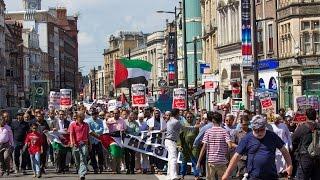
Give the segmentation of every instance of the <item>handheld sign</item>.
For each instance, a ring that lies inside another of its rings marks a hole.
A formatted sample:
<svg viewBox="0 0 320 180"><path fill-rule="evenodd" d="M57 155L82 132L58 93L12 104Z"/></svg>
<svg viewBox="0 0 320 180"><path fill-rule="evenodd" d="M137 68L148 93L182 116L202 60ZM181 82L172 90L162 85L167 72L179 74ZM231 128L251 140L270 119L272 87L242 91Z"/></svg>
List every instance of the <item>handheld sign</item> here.
<svg viewBox="0 0 320 180"><path fill-rule="evenodd" d="M60 89L60 108L65 110L66 109L71 108L72 106L72 90L70 89Z"/></svg>
<svg viewBox="0 0 320 180"><path fill-rule="evenodd" d="M132 87L132 106L135 107L145 107L146 105L146 89L145 84L133 84Z"/></svg>
<svg viewBox="0 0 320 180"><path fill-rule="evenodd" d="M183 110L187 109L187 101L186 103L187 90L184 88L175 88L173 91L173 99L172 108L175 109Z"/></svg>
<svg viewBox="0 0 320 180"><path fill-rule="evenodd" d="M60 92L50 91L49 98L49 109L53 109L57 110L60 109Z"/></svg>

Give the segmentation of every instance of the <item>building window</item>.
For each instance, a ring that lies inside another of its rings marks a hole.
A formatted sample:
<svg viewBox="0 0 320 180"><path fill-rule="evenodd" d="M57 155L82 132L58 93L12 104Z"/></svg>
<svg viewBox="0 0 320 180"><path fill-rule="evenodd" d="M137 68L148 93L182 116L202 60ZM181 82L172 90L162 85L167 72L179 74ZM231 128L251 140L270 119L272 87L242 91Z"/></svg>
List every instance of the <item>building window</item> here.
<svg viewBox="0 0 320 180"><path fill-rule="evenodd" d="M268 52L273 52L273 26L274 25L270 24L268 26L268 49L269 47Z"/></svg>
<svg viewBox="0 0 320 180"><path fill-rule="evenodd" d="M258 54L263 54L263 33L262 24L263 23L259 22L257 24L257 42L258 50Z"/></svg>
<svg viewBox="0 0 320 180"><path fill-rule="evenodd" d="M318 32L319 33L315 33L313 36L314 50L315 54L320 54L320 33Z"/></svg>
<svg viewBox="0 0 320 180"><path fill-rule="evenodd" d="M302 42L303 40L303 48L304 54L306 54L310 53L311 49L310 36L311 35L307 32L305 33L303 33Z"/></svg>
<svg viewBox="0 0 320 180"><path fill-rule="evenodd" d="M317 30L319 30L320 27L319 22L320 21L312 21L312 29Z"/></svg>
<svg viewBox="0 0 320 180"><path fill-rule="evenodd" d="M305 21L301 23L303 24L301 26L302 30L309 30L310 28L310 22L309 21Z"/></svg>

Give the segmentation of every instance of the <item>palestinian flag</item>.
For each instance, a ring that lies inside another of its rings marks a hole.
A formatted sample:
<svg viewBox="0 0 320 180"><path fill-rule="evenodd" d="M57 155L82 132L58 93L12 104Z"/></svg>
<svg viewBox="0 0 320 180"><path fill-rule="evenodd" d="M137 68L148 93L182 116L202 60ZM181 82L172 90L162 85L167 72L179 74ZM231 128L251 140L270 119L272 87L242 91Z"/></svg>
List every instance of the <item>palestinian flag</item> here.
<svg viewBox="0 0 320 180"><path fill-rule="evenodd" d="M69 148L70 142L70 134L65 132L50 131L45 133L46 137L47 135L47 139L51 144L53 148L53 150L61 151L65 151Z"/></svg>
<svg viewBox="0 0 320 180"><path fill-rule="evenodd" d="M100 140L104 148L106 148L114 158L121 158L123 155L123 151L122 149L118 144L113 137L108 134L103 134L99 136L99 140Z"/></svg>
<svg viewBox="0 0 320 180"><path fill-rule="evenodd" d="M123 58L121 59L115 60L114 71L114 84L115 88L119 88L123 87L130 88L132 84L143 84L148 85L148 81L150 77L152 66L153 65L144 60Z"/></svg>

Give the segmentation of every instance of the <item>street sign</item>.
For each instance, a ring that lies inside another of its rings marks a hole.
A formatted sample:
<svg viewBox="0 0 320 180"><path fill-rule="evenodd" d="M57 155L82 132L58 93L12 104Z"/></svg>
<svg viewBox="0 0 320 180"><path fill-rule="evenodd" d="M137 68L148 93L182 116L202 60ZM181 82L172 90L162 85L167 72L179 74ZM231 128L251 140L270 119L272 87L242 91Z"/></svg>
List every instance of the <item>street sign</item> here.
<svg viewBox="0 0 320 180"><path fill-rule="evenodd" d="M44 93L44 89L42 87L38 87L36 90L36 94L40 96L42 96Z"/></svg>
<svg viewBox="0 0 320 180"><path fill-rule="evenodd" d="M161 87L167 87L167 81L166 81L162 79L163 80L159 80L158 82L158 86Z"/></svg>

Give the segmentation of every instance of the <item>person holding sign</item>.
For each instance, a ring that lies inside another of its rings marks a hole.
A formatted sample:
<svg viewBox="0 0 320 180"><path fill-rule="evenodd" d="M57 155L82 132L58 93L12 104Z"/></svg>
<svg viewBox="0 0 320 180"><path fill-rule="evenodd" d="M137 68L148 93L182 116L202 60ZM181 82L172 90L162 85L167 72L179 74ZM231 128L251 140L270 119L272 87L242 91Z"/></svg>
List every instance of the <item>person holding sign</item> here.
<svg viewBox="0 0 320 180"><path fill-rule="evenodd" d="M179 137L180 131L180 130L182 127L182 126L178 119L179 117L179 110L177 109L173 109L171 113L172 116L173 117L168 120L167 124L165 140L165 146L168 152L168 165L167 174L168 180L178 179L179 177L178 178L177 157L178 154L177 149L177 141Z"/></svg>

